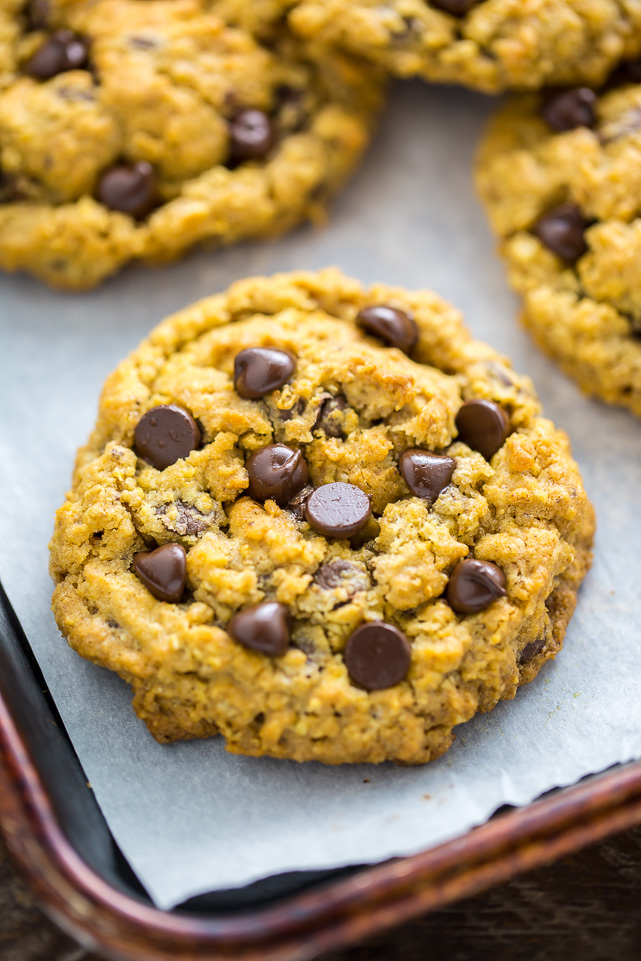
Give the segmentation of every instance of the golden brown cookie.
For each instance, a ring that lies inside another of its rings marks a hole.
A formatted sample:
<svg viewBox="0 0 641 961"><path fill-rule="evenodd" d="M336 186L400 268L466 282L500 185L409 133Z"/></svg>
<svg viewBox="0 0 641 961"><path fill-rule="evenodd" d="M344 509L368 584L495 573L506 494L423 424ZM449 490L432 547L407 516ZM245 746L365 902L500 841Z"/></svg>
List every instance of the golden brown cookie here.
<svg viewBox="0 0 641 961"><path fill-rule="evenodd" d="M196 243L227 244L243 238L276 235L323 211L326 202L353 169L367 143L382 89L376 71L338 53L314 62L284 29L276 30L265 45L240 28L228 25L202 0L32 0L27 4L10 0L0 9L0 269L26 269L54 284L72 288L89 288L133 258L154 262L174 258Z"/></svg>
<svg viewBox="0 0 641 961"><path fill-rule="evenodd" d="M636 0L456 0L282 0L216 0L214 4L251 29L260 30L271 19L275 19L278 8L289 13L289 25L310 43L342 48L366 57L400 77L420 76L429 81L458 83L489 92L512 88L537 88L545 84L601 83L618 59L635 56L641 51L641 4Z"/></svg>
<svg viewBox="0 0 641 961"><path fill-rule="evenodd" d="M57 516L50 563L56 586L52 605L61 631L80 654L117 672L135 688L134 708L160 742L222 733L233 752L326 762L427 762L450 747L454 726L510 697L559 651L580 583L590 563L594 517L565 436L543 417L531 385L491 348L470 338L457 312L433 294L377 285L368 289L332 270L245 280L166 319L107 380L93 437L79 455L71 491Z"/></svg>
<svg viewBox="0 0 641 961"><path fill-rule="evenodd" d="M584 390L641 415L641 282L638 268L641 246L641 85L625 81L638 66L630 65L618 76L619 84L598 95L587 87L517 98L506 104L491 121L478 156L477 185L493 226L501 240L501 252L507 263L510 282L524 297L524 321L540 344Z"/></svg>

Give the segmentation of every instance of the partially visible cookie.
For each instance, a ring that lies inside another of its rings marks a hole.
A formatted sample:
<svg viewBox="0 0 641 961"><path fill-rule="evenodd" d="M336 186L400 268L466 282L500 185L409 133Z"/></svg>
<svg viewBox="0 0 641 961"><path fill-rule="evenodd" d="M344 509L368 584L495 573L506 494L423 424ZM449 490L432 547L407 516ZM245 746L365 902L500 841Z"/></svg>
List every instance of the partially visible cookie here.
<svg viewBox="0 0 641 961"><path fill-rule="evenodd" d="M584 87L512 99L490 122L478 156L477 184L492 224L501 239L501 252L507 262L510 283L524 296L524 321L542 346L584 390L614 404L624 405L641 416L641 114L641 85L626 81L626 72L619 73L619 85L598 94ZM627 76L633 75L636 65L627 66Z"/></svg>
<svg viewBox="0 0 641 961"><path fill-rule="evenodd" d="M289 12L289 22L293 29L310 42L330 44L363 55L400 77L419 76L429 81L459 83L491 93L509 88L537 88L545 84L600 83L620 58L636 56L641 50L641 4L636 0L450 0L325 0L281 0L281 6ZM257 5L248 0L218 0L239 15L243 7L248 12ZM275 3L262 1L263 16L268 16Z"/></svg>
<svg viewBox="0 0 641 961"><path fill-rule="evenodd" d="M222 244L281 233L306 218L317 217L356 164L368 140L382 91L377 71L337 52L314 62L284 28L274 30L266 44L220 18L205 0L31 0L27 3L10 0L0 9L0 269L26 269L54 284L72 288L90 287L131 259L161 261L177 256L195 243Z"/></svg>
<svg viewBox="0 0 641 961"><path fill-rule="evenodd" d="M135 710L160 742L222 733L231 752L332 763L396 761L421 764L441 755L453 741L453 727L509 698L559 651L590 558L594 518L566 437L542 416L532 385L491 348L470 338L457 312L433 294L376 285L368 290L334 270L248 279L165 320L107 380L93 436L78 457L72 488L58 513L51 552L55 619L69 642L81 655L119 672L135 689Z"/></svg>

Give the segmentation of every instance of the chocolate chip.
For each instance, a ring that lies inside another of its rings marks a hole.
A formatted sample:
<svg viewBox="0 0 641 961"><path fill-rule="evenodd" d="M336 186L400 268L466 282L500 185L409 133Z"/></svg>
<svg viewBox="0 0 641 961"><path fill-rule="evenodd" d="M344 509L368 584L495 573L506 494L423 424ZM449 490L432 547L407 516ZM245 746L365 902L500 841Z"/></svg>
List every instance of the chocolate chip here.
<svg viewBox="0 0 641 961"><path fill-rule="evenodd" d="M276 408L275 413L281 421L289 421L296 415L301 415L304 411L306 407L306 402L304 398L299 397L295 404L290 408Z"/></svg>
<svg viewBox="0 0 641 961"><path fill-rule="evenodd" d="M288 351L272 348L248 348L239 352L236 356L234 364L234 382L236 390L241 397L248 399L257 399L262 397L266 394L283 386L290 379L296 368L296 361L292 354Z"/></svg>
<svg viewBox="0 0 641 961"><path fill-rule="evenodd" d="M34 54L25 66L25 72L30 76L39 80L47 80L61 73L72 70L85 68L88 62L89 54L89 45L87 39L68 30L57 30Z"/></svg>
<svg viewBox="0 0 641 961"><path fill-rule="evenodd" d="M201 440L201 432L191 414L183 408L173 404L154 407L145 413L136 426L134 437L136 453L153 467L163 470L180 459L187 457L190 452L199 447Z"/></svg>
<svg viewBox="0 0 641 961"><path fill-rule="evenodd" d="M546 122L553 130L561 132L570 130L580 127L592 128L596 122L596 109L597 97L594 91L587 87L580 87L559 92L549 95L544 99L541 109L541 115Z"/></svg>
<svg viewBox="0 0 641 961"><path fill-rule="evenodd" d="M118 165L105 172L100 178L97 189L97 197L109 209L125 213L136 219L143 219L155 206L158 200L156 179L152 166L147 162L143 161L128 165Z"/></svg>
<svg viewBox="0 0 641 961"><path fill-rule="evenodd" d="M25 10L25 14L27 22L27 28L30 32L44 29L47 25L50 9L49 0L31 0L26 5Z"/></svg>
<svg viewBox="0 0 641 961"><path fill-rule="evenodd" d="M411 313L386 305L372 305L361 309L356 318L356 323L368 333L383 340L387 345L398 348L410 356L417 343L418 339L418 329Z"/></svg>
<svg viewBox="0 0 641 961"><path fill-rule="evenodd" d="M620 82L635 83L641 83L641 58L629 61L624 61L620 66L618 73L618 78Z"/></svg>
<svg viewBox="0 0 641 961"><path fill-rule="evenodd" d="M577 206L569 203L565 203L543 215L533 227L532 231L546 247L568 264L574 264L587 250L584 236L584 232L589 223Z"/></svg>
<svg viewBox="0 0 641 961"><path fill-rule="evenodd" d="M348 538L358 532L366 525L371 513L370 498L359 488L348 483L336 482L321 486L313 492L307 502L306 511L306 519L312 528L326 537L337 538Z"/></svg>
<svg viewBox="0 0 641 961"><path fill-rule="evenodd" d="M380 690L394 686L406 677L411 663L411 647L405 635L396 627L381 621L364 624L356 629L349 639L345 650L344 659L351 680L366 690Z"/></svg>
<svg viewBox="0 0 641 961"><path fill-rule="evenodd" d="M519 660L519 664L524 664L526 663L536 656L541 653L545 646L546 640L544 636L527 644L520 653Z"/></svg>
<svg viewBox="0 0 641 961"><path fill-rule="evenodd" d="M487 461L500 449L509 433L510 425L509 418L502 408L492 401L481 399L474 399L465 402L458 411L456 418L456 425L459 435L458 439L474 450L480 452Z"/></svg>
<svg viewBox="0 0 641 961"><path fill-rule="evenodd" d="M496 565L491 562L474 559L466 559L461 561L456 565L447 585L446 598L451 608L456 612L462 614L472 614L484 610L498 597L506 595L506 579L502 570Z"/></svg>
<svg viewBox="0 0 641 961"><path fill-rule="evenodd" d="M273 499L281 506L285 506L297 494L304 488L308 480L308 472L307 465L300 450L295 450L278 442L255 451L249 458L246 467L249 477L249 486L247 490L248 495L258 501Z"/></svg>
<svg viewBox="0 0 641 961"><path fill-rule="evenodd" d="M327 590L332 590L344 584L344 579L342 575L348 572L353 572L354 568L348 561L338 559L324 564L319 567L314 576L314 582L321 588Z"/></svg>
<svg viewBox="0 0 641 961"><path fill-rule="evenodd" d="M304 487L301 491L289 500L286 505L286 509L293 514L298 521L303 521L305 518L305 513L307 501L313 492L313 486L309 485Z"/></svg>
<svg viewBox="0 0 641 961"><path fill-rule="evenodd" d="M431 0L432 6L437 8L454 16L459 17L465 16L475 4L478 0Z"/></svg>
<svg viewBox="0 0 641 961"><path fill-rule="evenodd" d="M165 529L181 536L191 536L198 535L209 529L216 520L216 514L214 510L205 515L195 507L182 501L178 501L170 505L166 504L156 508L156 513L163 518L162 523ZM175 516L170 520L167 516L170 509Z"/></svg>
<svg viewBox="0 0 641 961"><path fill-rule="evenodd" d="M181 600L184 590L186 578L186 552L182 545L174 543L169 543L148 552L141 552L134 555L133 562L134 571L140 580L154 597L160 600L175 603Z"/></svg>
<svg viewBox="0 0 641 961"><path fill-rule="evenodd" d="M344 439L346 438L346 434L343 429L343 413L348 407L345 397L339 394L333 397L326 398L322 403L319 412L314 428L319 428L329 437Z"/></svg>
<svg viewBox="0 0 641 961"><path fill-rule="evenodd" d="M436 454L427 450L419 449L411 449L404 452L401 457L399 463L401 473L412 494L427 500L431 505L449 484L456 467L456 460L450 456Z"/></svg>
<svg viewBox="0 0 641 961"><path fill-rule="evenodd" d="M230 158L233 163L241 163L248 160L260 159L266 156L273 144L274 135L271 121L267 114L257 109L248 108L238 111L231 119L228 124L230 140Z"/></svg>
<svg viewBox="0 0 641 961"><path fill-rule="evenodd" d="M266 602L240 611L232 617L227 629L231 637L239 644L272 657L280 657L286 653L290 643L290 616L287 606L277 602Z"/></svg>

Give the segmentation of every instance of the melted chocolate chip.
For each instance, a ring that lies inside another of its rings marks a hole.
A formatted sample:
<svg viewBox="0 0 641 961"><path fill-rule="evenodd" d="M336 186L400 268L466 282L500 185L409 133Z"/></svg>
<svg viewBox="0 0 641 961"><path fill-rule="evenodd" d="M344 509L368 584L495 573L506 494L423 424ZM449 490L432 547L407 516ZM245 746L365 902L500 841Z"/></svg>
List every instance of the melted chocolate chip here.
<svg viewBox="0 0 641 961"><path fill-rule="evenodd" d="M456 565L447 585L446 598L451 608L456 612L462 614L471 614L479 612L487 608L498 597L506 595L506 579L502 570L496 565L491 562L474 559L466 559L461 561Z"/></svg>
<svg viewBox="0 0 641 961"><path fill-rule="evenodd" d="M164 505L156 509L156 513L163 518L162 523L165 529L183 536L191 536L200 534L209 529L217 516L214 510L205 515L195 507L182 501L177 501L172 505ZM171 520L166 516L170 510L174 515Z"/></svg>
<svg viewBox="0 0 641 961"><path fill-rule="evenodd" d="M470 11L478 0L431 0L431 4L438 9L457 17L463 17Z"/></svg>
<svg viewBox="0 0 641 961"><path fill-rule="evenodd" d="M520 653L519 662L521 665L526 663L536 656L541 653L545 646L546 640L544 636L527 644Z"/></svg>
<svg viewBox="0 0 641 961"><path fill-rule="evenodd" d="M345 580L342 575L354 570L353 565L347 561L340 559L336 559L320 566L314 576L314 581L321 589L328 590L332 590L344 584Z"/></svg>
<svg viewBox="0 0 641 961"><path fill-rule="evenodd" d="M180 459L187 457L191 451L198 448L201 442L201 432L191 414L183 408L176 405L161 405L151 409L145 413L136 426L134 440L137 455L159 470L163 470Z"/></svg>
<svg viewBox="0 0 641 961"><path fill-rule="evenodd" d="M184 590L186 578L186 553L181 544L169 543L149 552L141 552L134 555L133 562L134 571L140 580L154 597L162 601L177 603L181 600Z"/></svg>
<svg viewBox="0 0 641 961"><path fill-rule="evenodd" d="M411 493L426 500L431 504L435 501L443 490L449 485L457 463L454 458L421 449L410 449L402 454L399 463L401 473Z"/></svg>
<svg viewBox="0 0 641 961"><path fill-rule="evenodd" d="M240 611L232 617L227 630L231 637L239 644L272 657L280 657L286 653L290 642L290 615L286 606L276 602L266 602Z"/></svg>
<svg viewBox="0 0 641 961"><path fill-rule="evenodd" d="M268 115L262 111L256 109L248 108L237 112L228 123L230 142L230 160L235 164L254 159L265 158L272 146L274 138L274 133L271 121Z"/></svg>
<svg viewBox="0 0 641 961"><path fill-rule="evenodd" d="M552 129L559 132L571 130L580 127L592 128L596 122L596 109L597 97L594 91L587 87L580 87L559 92L549 95L545 98L541 108L541 116Z"/></svg>
<svg viewBox="0 0 641 961"><path fill-rule="evenodd" d="M456 425L459 435L458 439L474 450L479 451L486 460L490 461L494 454L500 449L509 433L510 423L507 415L500 406L492 401L481 399L474 399L465 402L459 410L456 417Z"/></svg>
<svg viewBox="0 0 641 961"><path fill-rule="evenodd" d="M25 66L25 72L35 79L44 81L64 72L77 69L82 69L86 67L89 59L89 44L86 38L76 34L69 30L64 29L54 32L34 54Z"/></svg>
<svg viewBox="0 0 641 961"><path fill-rule="evenodd" d="M356 317L356 323L371 335L381 339L389 346L395 347L410 355L418 342L418 329L411 313L386 305L372 305L361 309Z"/></svg>
<svg viewBox="0 0 641 961"><path fill-rule="evenodd" d="M587 250L584 233L589 223L577 206L569 203L565 203L543 215L533 227L532 231L546 247L568 264L574 264Z"/></svg>
<svg viewBox="0 0 641 961"><path fill-rule="evenodd" d="M277 443L262 448L256 451L249 457L246 466L249 477L249 486L247 490L248 495L258 501L273 499L281 506L285 506L306 486L308 479L307 465L300 450L295 450L283 444Z"/></svg>
<svg viewBox="0 0 641 961"><path fill-rule="evenodd" d="M266 394L281 387L290 379L296 368L296 361L292 354L288 351L272 348L247 348L237 354L234 364L234 382L236 390L241 397L248 399L256 399L261 398Z"/></svg>
<svg viewBox="0 0 641 961"><path fill-rule="evenodd" d="M326 537L335 538L348 538L357 533L366 525L371 513L370 497L356 486L341 481L321 486L312 493L306 504L306 519L312 528Z"/></svg>
<svg viewBox="0 0 641 961"><path fill-rule="evenodd" d="M340 394L336 396L327 398L322 402L314 428L320 428L326 436L336 438L345 439L347 436L343 429L343 414L348 406L345 397Z"/></svg>
<svg viewBox="0 0 641 961"><path fill-rule="evenodd" d="M381 621L364 624L356 629L349 639L345 650L344 659L350 677L353 682L366 690L379 690L389 688L397 684L406 677L411 663L411 647L405 635L397 628Z"/></svg>
<svg viewBox="0 0 641 961"><path fill-rule="evenodd" d="M30 31L42 30L47 26L50 9L49 0L31 0L26 5L25 10L25 14L27 22L27 29Z"/></svg>
<svg viewBox="0 0 641 961"><path fill-rule="evenodd" d="M143 161L128 165L118 165L105 172L100 178L97 189L97 197L109 209L125 213L136 219L143 219L156 205L158 199L156 178L152 166L147 162Z"/></svg>
<svg viewBox="0 0 641 961"><path fill-rule="evenodd" d="M301 491L289 500L286 505L286 509L293 514L298 521L303 521L305 518L305 513L307 501L313 492L313 486L309 485L304 487Z"/></svg>

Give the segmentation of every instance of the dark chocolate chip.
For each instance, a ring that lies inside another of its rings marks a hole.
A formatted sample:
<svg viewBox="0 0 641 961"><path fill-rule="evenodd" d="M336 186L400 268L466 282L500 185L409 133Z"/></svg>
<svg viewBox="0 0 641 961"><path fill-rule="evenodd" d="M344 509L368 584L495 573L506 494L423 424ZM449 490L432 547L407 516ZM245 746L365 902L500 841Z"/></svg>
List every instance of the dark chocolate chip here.
<svg viewBox="0 0 641 961"><path fill-rule="evenodd" d="M304 487L301 491L289 500L286 505L286 509L293 514L298 521L303 521L305 518L305 513L307 501L313 492L313 486L309 485Z"/></svg>
<svg viewBox="0 0 641 961"><path fill-rule="evenodd" d="M156 178L152 167L146 160L129 165L121 164L110 169L101 176L97 189L97 197L109 209L125 213L136 219L143 219L156 206L158 199Z"/></svg>
<svg viewBox="0 0 641 961"><path fill-rule="evenodd" d="M184 590L186 578L186 552L182 545L174 543L168 543L152 551L136 553L133 559L133 567L137 576L154 597L160 600L175 603L181 600Z"/></svg>
<svg viewBox="0 0 641 961"><path fill-rule="evenodd" d="M321 588L327 590L331 590L343 585L346 582L342 575L354 570L353 565L347 561L340 559L336 559L320 566L314 576L314 582Z"/></svg>
<svg viewBox="0 0 641 961"><path fill-rule="evenodd" d="M33 78L44 81L64 72L77 69L82 69L87 66L89 57L89 45L86 38L65 29L56 31L34 54L25 66L25 72Z"/></svg>
<svg viewBox="0 0 641 961"><path fill-rule="evenodd" d="M410 356L417 343L418 339L418 329L411 313L386 305L373 305L360 309L355 321L368 333L383 340L387 345L398 348Z"/></svg>
<svg viewBox="0 0 641 961"><path fill-rule="evenodd" d="M336 482L321 486L312 493L306 504L306 519L312 528L326 537L337 538L348 538L357 533L365 526L371 514L370 497L357 487L348 483Z"/></svg>
<svg viewBox="0 0 641 961"><path fill-rule="evenodd" d="M590 223L575 204L565 203L543 215L533 226L532 231L546 247L568 264L573 264L588 250L583 233Z"/></svg>
<svg viewBox="0 0 641 961"><path fill-rule="evenodd" d="M238 111L231 119L228 124L230 140L230 159L235 164L254 159L261 159L267 155L273 144L274 134L272 124L268 115L262 111L255 109L249 108Z"/></svg>
<svg viewBox="0 0 641 961"><path fill-rule="evenodd" d="M445 12L457 17L462 17L466 15L478 0L431 0L432 6Z"/></svg>
<svg viewBox="0 0 641 961"><path fill-rule="evenodd" d="M620 82L635 83L641 83L641 58L629 61L625 61L620 65L619 74Z"/></svg>
<svg viewBox="0 0 641 961"><path fill-rule="evenodd" d="M277 602L266 602L240 611L232 617L227 629L231 637L239 644L272 657L280 657L287 652L290 641L290 616L287 606Z"/></svg>
<svg viewBox="0 0 641 961"><path fill-rule="evenodd" d="M49 0L29 0L25 8L25 14L27 22L27 29L31 31L42 30L47 26L50 9L50 5Z"/></svg>
<svg viewBox="0 0 641 961"><path fill-rule="evenodd" d="M183 408L173 404L154 407L145 413L136 426L134 437L136 453L153 467L163 470L180 459L188 456L191 451L199 447L201 440L201 432L191 414Z"/></svg>
<svg viewBox="0 0 641 961"><path fill-rule="evenodd" d="M296 368L296 359L289 351L272 348L257 348L246 348L237 354L234 364L234 382L236 390L241 397L248 399L255 399L262 398L265 394L280 388L290 379Z"/></svg>
<svg viewBox="0 0 641 961"><path fill-rule="evenodd" d="M326 436L335 438L346 439L346 434L343 429L343 413L347 408L347 400L340 394L336 396L327 398L322 402L317 420L314 427L322 430Z"/></svg>
<svg viewBox="0 0 641 961"><path fill-rule="evenodd" d="M474 559L466 559L459 562L454 569L447 585L446 598L451 608L456 612L462 614L472 614L484 610L498 597L506 595L506 579L502 570L496 565L491 562Z"/></svg>
<svg viewBox="0 0 641 961"><path fill-rule="evenodd" d="M525 664L543 651L546 641L544 636L527 644L520 653L519 660L519 664Z"/></svg>
<svg viewBox="0 0 641 961"><path fill-rule="evenodd" d="M305 410L306 406L306 402L304 398L300 397L291 408L276 408L275 413L281 421L289 421L296 415L301 415Z"/></svg>
<svg viewBox="0 0 641 961"><path fill-rule="evenodd" d="M366 690L379 690L389 688L397 684L406 677L411 663L411 647L405 635L396 627L381 621L365 623L355 630L349 639L345 650L344 659L351 680Z"/></svg>
<svg viewBox="0 0 641 961"><path fill-rule="evenodd" d="M443 490L449 485L456 466L456 460L450 456L436 454L427 450L419 449L409 449L402 454L399 464L401 473L411 493L426 500L431 504L435 501Z"/></svg>
<svg viewBox="0 0 641 961"><path fill-rule="evenodd" d="M561 132L571 130L580 127L592 128L596 122L596 109L597 97L594 91L587 87L580 87L550 94L544 99L541 109L541 115L546 122L553 130Z"/></svg>
<svg viewBox="0 0 641 961"><path fill-rule="evenodd" d="M508 416L500 406L492 401L481 399L474 399L465 402L458 411L456 418L456 425L458 432L458 439L474 450L480 452L486 460L490 461L493 456L502 446L509 432L510 424Z"/></svg>
<svg viewBox="0 0 641 961"><path fill-rule="evenodd" d="M300 450L295 450L281 443L276 443L257 450L249 457L246 466L249 477L249 486L247 490L248 495L258 501L273 499L281 506L285 505L306 486L308 479L307 465Z"/></svg>

